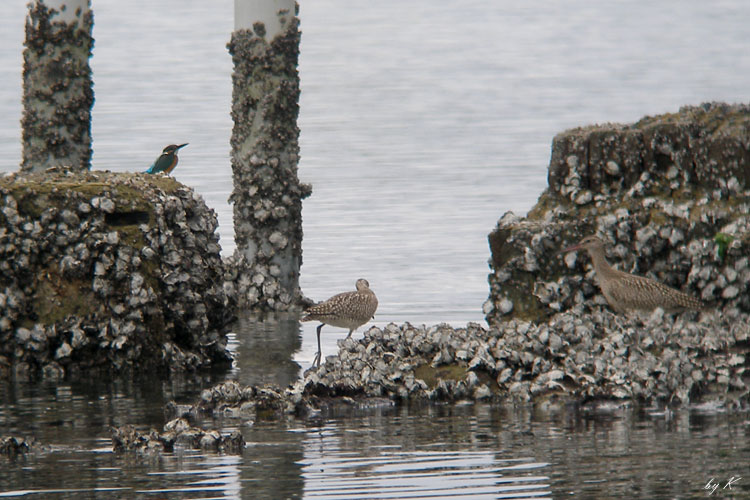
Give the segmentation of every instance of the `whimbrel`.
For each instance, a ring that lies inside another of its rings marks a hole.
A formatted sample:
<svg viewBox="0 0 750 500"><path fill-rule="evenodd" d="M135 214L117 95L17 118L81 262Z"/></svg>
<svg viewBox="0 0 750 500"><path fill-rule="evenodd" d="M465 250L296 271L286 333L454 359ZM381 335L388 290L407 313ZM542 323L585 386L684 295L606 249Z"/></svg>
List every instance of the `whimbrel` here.
<svg viewBox="0 0 750 500"><path fill-rule="evenodd" d="M666 312L676 312L687 309L694 310L704 309L705 305L700 299L691 296L649 278L634 275L612 268L605 258L604 243L597 236L587 236L577 244L562 250L566 252L581 250L586 250L590 256L602 293L611 307L616 311L620 313L633 310L642 310L649 311L661 307Z"/></svg>
<svg viewBox="0 0 750 500"><path fill-rule="evenodd" d="M354 331L374 317L378 304L377 296L369 287L367 279L358 279L356 283L356 291L343 292L335 295L323 302L311 307L305 311L305 315L300 321L309 321L316 320L322 322L317 328L317 337L318 351L312 365L320 365L321 352L320 337L321 329L325 324L337 327L348 328L349 332L346 338L350 337Z"/></svg>

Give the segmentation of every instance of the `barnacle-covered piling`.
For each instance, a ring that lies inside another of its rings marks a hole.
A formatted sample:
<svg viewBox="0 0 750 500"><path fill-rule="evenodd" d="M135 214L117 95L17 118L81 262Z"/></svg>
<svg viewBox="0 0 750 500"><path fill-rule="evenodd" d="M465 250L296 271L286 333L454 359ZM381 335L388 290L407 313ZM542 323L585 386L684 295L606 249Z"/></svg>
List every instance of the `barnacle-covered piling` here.
<svg viewBox="0 0 750 500"><path fill-rule="evenodd" d="M52 2L60 5L58 10L49 6L50 2L30 1L26 27L23 79L23 99L22 136L23 148L21 169L27 171L42 171L54 166L65 166L79 170L89 170L91 158L91 111L94 100L92 75L89 61L94 43L92 35L93 19L88 0L77 0L65 2Z"/></svg>
<svg viewBox="0 0 750 500"><path fill-rule="evenodd" d="M301 201L311 193L311 186L299 182L297 168L299 152L297 119L299 107L299 77L297 71L300 36L297 17L286 9L277 13L282 30L269 41L265 23L257 22L249 29L241 28L234 32L228 47L234 63L232 116L234 123L231 141L234 188L229 201L234 204L234 222L237 250L229 260L230 268L227 284L228 290L249 306L259 310L287 310L298 307L301 296L299 288L299 272L302 261Z"/></svg>

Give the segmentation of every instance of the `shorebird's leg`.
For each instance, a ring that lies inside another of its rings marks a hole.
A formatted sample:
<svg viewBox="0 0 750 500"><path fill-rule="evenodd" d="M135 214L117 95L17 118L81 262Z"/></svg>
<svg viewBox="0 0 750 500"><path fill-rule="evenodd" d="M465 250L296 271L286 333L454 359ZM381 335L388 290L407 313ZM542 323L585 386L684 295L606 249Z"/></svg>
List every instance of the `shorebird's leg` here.
<svg viewBox="0 0 750 500"><path fill-rule="evenodd" d="M321 330L324 325L321 323L317 328L316 330L317 334L317 342L318 350L314 360L313 363L314 366L320 366L321 354L321 349L320 338Z"/></svg>
<svg viewBox="0 0 750 500"><path fill-rule="evenodd" d="M346 339L350 338L354 330L355 329L350 329L350 330L346 338Z"/></svg>

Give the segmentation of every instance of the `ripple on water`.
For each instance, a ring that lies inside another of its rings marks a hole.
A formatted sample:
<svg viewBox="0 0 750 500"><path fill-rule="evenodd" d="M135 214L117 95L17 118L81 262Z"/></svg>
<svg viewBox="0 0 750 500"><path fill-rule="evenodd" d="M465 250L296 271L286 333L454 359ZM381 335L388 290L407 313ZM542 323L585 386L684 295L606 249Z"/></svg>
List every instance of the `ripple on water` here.
<svg viewBox="0 0 750 500"><path fill-rule="evenodd" d="M551 498L549 476L539 474L539 470L547 467L547 463L538 462L531 458L504 459L493 451L474 451L441 449L405 451L399 446L374 446L360 453L352 452L351 448L341 449L341 436L332 429L323 429L316 435L309 434L304 443L305 459L300 462L305 483L304 498L388 499L399 498Z"/></svg>

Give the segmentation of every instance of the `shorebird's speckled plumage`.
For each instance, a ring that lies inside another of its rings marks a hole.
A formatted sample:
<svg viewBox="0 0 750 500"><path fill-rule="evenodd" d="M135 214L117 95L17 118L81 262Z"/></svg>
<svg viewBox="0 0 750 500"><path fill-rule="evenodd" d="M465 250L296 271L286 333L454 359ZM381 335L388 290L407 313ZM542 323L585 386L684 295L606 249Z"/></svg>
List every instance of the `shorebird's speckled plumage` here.
<svg viewBox="0 0 750 500"><path fill-rule="evenodd" d="M343 292L333 296L325 301L311 307L305 311L305 315L300 321L311 321L316 320L321 322L317 329L318 352L313 364L320 362L321 351L320 344L320 332L324 324L349 329L348 339L354 331L374 317L378 304L377 296L369 287L368 281L360 278L356 283L356 291Z"/></svg>
<svg viewBox="0 0 750 500"><path fill-rule="evenodd" d="M649 311L660 307L667 312L676 312L687 309L698 310L702 309L706 306L701 300L674 289L649 278L634 275L612 268L606 260L603 242L595 236L588 236L576 245L565 249L564 252L580 250L585 250L589 253L602 292L611 307L618 312L624 312L632 310L644 310Z"/></svg>

